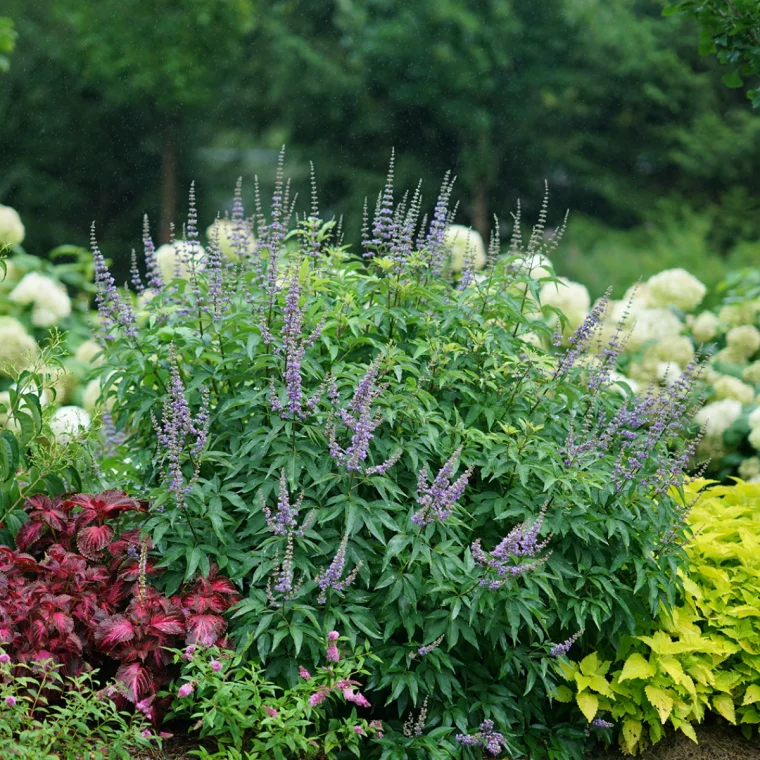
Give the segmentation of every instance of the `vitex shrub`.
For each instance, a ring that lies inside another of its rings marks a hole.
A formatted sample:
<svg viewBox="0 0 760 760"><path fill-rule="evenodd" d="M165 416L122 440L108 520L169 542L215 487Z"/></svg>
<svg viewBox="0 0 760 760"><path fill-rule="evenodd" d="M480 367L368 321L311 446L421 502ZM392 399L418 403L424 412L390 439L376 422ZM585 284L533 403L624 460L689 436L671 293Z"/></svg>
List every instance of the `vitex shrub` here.
<svg viewBox="0 0 760 760"><path fill-rule="evenodd" d="M661 602L674 603L684 507L668 495L693 456L688 427L699 362L693 362L675 384L636 397L612 384L623 328L603 347L596 346L607 298L595 306L557 354L540 348L550 329L538 301L541 284L555 279L546 263L561 233L546 234L546 203L530 236L522 240L518 218L508 254L500 256L496 230L483 272L474 270L476 244L469 245L455 282L451 271L447 238L454 181L447 176L430 215L424 215L420 189L396 202L391 172L370 219L365 207L361 249L354 251L343 242L339 223L320 219L316 190L308 212L295 215L281 160L271 211L265 216L257 191L254 213L247 218L238 183L232 215L215 223L202 246L193 191L187 223L171 246L156 250L146 222L144 233L145 274L134 268L130 291L117 289L93 237L104 353L101 388L117 430L127 438L104 474L152 493L152 512L144 526L163 555L167 593L212 563L239 585L244 597L232 621L231 635L266 665L268 676L296 683L300 663L318 663L325 632L339 626L351 642L365 638L382 661L366 687L386 728L385 757L407 757L431 729L481 750L499 734L508 745L535 755L566 758L585 730L547 698L556 681L550 651L560 657L580 630L588 647L636 629L637 615L651 620Z"/></svg>

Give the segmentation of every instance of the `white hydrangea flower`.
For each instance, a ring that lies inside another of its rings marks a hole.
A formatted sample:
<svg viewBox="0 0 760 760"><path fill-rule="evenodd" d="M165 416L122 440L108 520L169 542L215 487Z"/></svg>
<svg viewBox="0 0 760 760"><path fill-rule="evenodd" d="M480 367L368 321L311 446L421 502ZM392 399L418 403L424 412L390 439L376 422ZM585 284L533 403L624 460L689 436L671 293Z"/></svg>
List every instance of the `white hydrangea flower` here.
<svg viewBox="0 0 760 760"><path fill-rule="evenodd" d="M239 258L233 249L233 243L235 231L235 222L229 219L217 219L214 223L207 228L206 234L208 241L213 241L215 234L218 234L218 243L220 251L225 257L231 261L237 261ZM248 246L255 240L250 229L246 224L245 240L246 238Z"/></svg>
<svg viewBox="0 0 760 760"><path fill-rule="evenodd" d="M748 417L748 423L752 429L760 428L760 406L759 406L751 412Z"/></svg>
<svg viewBox="0 0 760 760"><path fill-rule="evenodd" d="M670 361L666 362L659 362L657 365L655 375L658 381L670 387L678 380L682 372L681 366L676 361Z"/></svg>
<svg viewBox="0 0 760 760"><path fill-rule="evenodd" d="M635 394L639 392L639 384L634 380L614 370L610 372L610 387L622 396L628 395L628 391L623 387L623 383L627 385L632 393Z"/></svg>
<svg viewBox="0 0 760 760"><path fill-rule="evenodd" d="M723 363L728 364L741 365L746 362L746 358L737 348L727 346L719 351L710 358L710 364L716 364Z"/></svg>
<svg viewBox="0 0 760 760"><path fill-rule="evenodd" d="M101 351L101 348L96 341L89 339L78 347L75 353L75 359L84 363L91 363L96 355Z"/></svg>
<svg viewBox="0 0 760 760"><path fill-rule="evenodd" d="M181 279L189 279L191 272L191 261L186 260L186 256L183 251L184 243L162 244L156 251L156 259L164 282L168 282L174 279L178 274ZM200 266L205 256L205 251L200 244L193 244L192 260L196 266Z"/></svg>
<svg viewBox="0 0 760 760"><path fill-rule="evenodd" d="M444 246L449 250L451 259L451 270L456 273L460 272L464 269L466 253L470 250L473 261L473 270L482 270L486 264L486 250L482 238L479 233L462 225L451 225L446 231L444 239Z"/></svg>
<svg viewBox="0 0 760 760"><path fill-rule="evenodd" d="M746 384L737 378L726 375L722 375L713 382L713 389L718 400L727 399L734 399L747 406L753 402L755 394L752 386Z"/></svg>
<svg viewBox="0 0 760 760"><path fill-rule="evenodd" d="M9 295L9 299L17 304L22 305L34 304L32 315L32 324L37 327L50 327L57 324L59 320L70 315L72 308L71 301L64 287L50 278L37 272L30 272L24 276Z"/></svg>
<svg viewBox="0 0 760 760"><path fill-rule="evenodd" d="M693 321L691 328L692 334L698 343L707 343L713 339L717 334L720 321L717 315L710 311L703 311Z"/></svg>
<svg viewBox="0 0 760 760"><path fill-rule="evenodd" d="M750 444L755 450L760 451L760 427L752 428L748 437L748 440Z"/></svg>
<svg viewBox="0 0 760 760"><path fill-rule="evenodd" d="M742 379L746 382L752 385L756 385L760 384L760 361L755 361L743 369L742 374Z"/></svg>
<svg viewBox="0 0 760 760"><path fill-rule="evenodd" d="M647 282L650 302L657 307L667 307L671 306L687 312L695 309L702 302L707 290L706 286L695 277L681 267L661 272L651 277Z"/></svg>
<svg viewBox="0 0 760 760"><path fill-rule="evenodd" d="M694 358L694 348L690 339L686 336L672 335L668 335L663 337L660 341L647 347L644 353L644 361L661 362L674 362L678 364L682 367L688 366Z"/></svg>
<svg viewBox="0 0 760 760"><path fill-rule="evenodd" d="M91 423L91 417L85 410L77 406L66 406L58 408L55 413L50 423L50 427L53 433L55 440L60 443L67 443L83 433L88 429Z"/></svg>
<svg viewBox="0 0 760 760"><path fill-rule="evenodd" d="M760 458L754 456L744 459L740 464L738 469L740 478L746 481L748 481L753 478L760 476Z"/></svg>
<svg viewBox="0 0 760 760"><path fill-rule="evenodd" d="M678 336L683 328L683 324L673 312L664 308L649 309L641 310L636 317L628 338L627 351L632 352L639 350L645 343L655 340L660 341L670 336Z"/></svg>
<svg viewBox="0 0 760 760"><path fill-rule="evenodd" d="M729 349L747 359L757 352L760 347L760 331L752 325L744 325L733 327L726 335L726 339Z"/></svg>
<svg viewBox="0 0 760 760"><path fill-rule="evenodd" d="M23 325L13 317L0 317L0 374L13 375L14 371L26 366L38 356L38 346L33 337L27 333Z"/></svg>
<svg viewBox="0 0 760 760"><path fill-rule="evenodd" d="M573 282L566 278L560 276L557 283L551 282L545 283L540 289L540 301L543 306L551 306L560 310L567 318L570 330L577 328L589 312L591 305L590 295L586 287L579 283Z"/></svg>
<svg viewBox="0 0 760 760"><path fill-rule="evenodd" d="M0 248L4 245L18 245L24 240L25 234L25 229L19 215L16 210L11 207L0 204Z"/></svg>
<svg viewBox="0 0 760 760"><path fill-rule="evenodd" d="M711 402L698 411L695 417L696 422L701 426L706 426L705 431L705 435L710 437L721 436L740 417L742 410L742 404L734 398L727 398L722 400Z"/></svg>
<svg viewBox="0 0 760 760"><path fill-rule="evenodd" d="M734 304L727 304L720 309L718 316L720 323L730 326L738 326L746 324L752 324L755 320L755 316L760 309L760 303L757 301L745 301L747 302Z"/></svg>
<svg viewBox="0 0 760 760"><path fill-rule="evenodd" d="M87 384L83 393L82 400L84 409L90 414L94 414L97 409L102 406L101 397L101 383L99 379L94 379ZM107 402L105 403L105 407L110 410L113 406L114 402L114 397L109 397Z"/></svg>
<svg viewBox="0 0 760 760"><path fill-rule="evenodd" d="M554 276L554 269L549 258L540 253L536 253L531 256L524 256L513 261L510 265L512 271L516 274L524 274L530 276L531 279L539 279Z"/></svg>

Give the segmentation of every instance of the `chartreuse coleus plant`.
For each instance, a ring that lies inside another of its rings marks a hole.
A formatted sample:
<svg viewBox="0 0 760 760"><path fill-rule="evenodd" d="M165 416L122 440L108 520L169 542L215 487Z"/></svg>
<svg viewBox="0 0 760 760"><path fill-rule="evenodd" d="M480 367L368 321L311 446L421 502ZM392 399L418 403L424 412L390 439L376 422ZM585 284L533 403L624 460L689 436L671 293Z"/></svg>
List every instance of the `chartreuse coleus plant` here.
<svg viewBox="0 0 760 760"><path fill-rule="evenodd" d="M509 255L499 259L495 234L488 266L476 280L470 253L456 287L451 278L446 241L452 183L448 177L426 223L419 192L395 202L391 175L356 253L344 245L336 224L320 220L317 202L294 225L281 166L271 211L246 218L239 187L231 218L219 221L202 247L193 197L183 239L175 242L172 280L163 278L150 233L144 231L145 271L133 273L133 293L116 288L97 243L93 243L102 331L102 397L126 441L101 468L105 481L149 494L152 510L145 523L166 569L161 582L168 593L214 562L244 594L231 621L231 637L264 665L267 677L287 687L298 683L298 665L319 666L326 632L338 627L351 645L366 637L383 667L370 666L371 719L382 720L387 732L375 748L386 758L415 757L429 733L460 743L463 753L506 752L565 760L581 756L585 727L574 710L556 710L549 697L558 681L549 650L583 628L585 646L603 639L614 642L675 599L683 553L671 536L681 536L682 503L668 493L692 455L687 430L697 365L688 366L676 384L636 398L610 386L620 335L599 355L593 350L607 299L595 306L561 354L551 355L536 345L548 329L538 294L552 274L534 278L534 264L555 250L557 237L544 234L546 208L530 239L515 238Z"/></svg>
<svg viewBox="0 0 760 760"><path fill-rule="evenodd" d="M600 720L619 724L621 748L632 755L663 738L668 724L696 741L693 723L700 723L708 710L718 714L733 724L738 724L747 738L760 721L760 630L756 624L760 613L760 524L758 517L760 485L738 481L735 485L706 487L713 481L699 480L685 488L686 497L695 501L687 519L694 533L687 546L689 562L684 579L682 604L671 610L662 610L652 633L628 639L617 653L608 648L589 655L580 662L560 661L561 673L573 686L560 685L555 696L564 702L574 700L588 721Z"/></svg>

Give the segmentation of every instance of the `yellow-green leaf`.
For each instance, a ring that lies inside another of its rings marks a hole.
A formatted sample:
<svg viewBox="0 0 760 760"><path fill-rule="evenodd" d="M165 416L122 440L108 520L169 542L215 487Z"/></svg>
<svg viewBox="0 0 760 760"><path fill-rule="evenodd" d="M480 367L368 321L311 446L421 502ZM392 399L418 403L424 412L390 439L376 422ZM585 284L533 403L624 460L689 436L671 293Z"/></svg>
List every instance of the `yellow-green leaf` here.
<svg viewBox="0 0 760 760"><path fill-rule="evenodd" d="M753 684L747 688L744 698L742 705L747 705L752 704L760 700L760 686Z"/></svg>
<svg viewBox="0 0 760 760"><path fill-rule="evenodd" d="M576 695L576 701L579 707L589 723L594 719L598 710L599 701L597 696L589 692L581 692Z"/></svg>
<svg viewBox="0 0 760 760"><path fill-rule="evenodd" d="M596 674L600 663L596 652L592 652L581 661L580 668L581 673L586 676L591 676Z"/></svg>
<svg viewBox="0 0 760 760"><path fill-rule="evenodd" d="M690 723L683 723L679 728L679 730L696 744L698 744L698 740L695 731L693 727Z"/></svg>
<svg viewBox="0 0 760 760"><path fill-rule="evenodd" d="M633 754L641 736L642 730L642 722L629 719L623 722L620 740L623 747L629 754Z"/></svg>
<svg viewBox="0 0 760 760"><path fill-rule="evenodd" d="M671 677L676 684L681 684L685 674L679 661L672 657L662 657L657 659L657 662L660 668Z"/></svg>
<svg viewBox="0 0 760 760"><path fill-rule="evenodd" d="M589 688L599 693L609 697L613 697L613 694L609 684L603 676L599 675L594 675L589 678Z"/></svg>
<svg viewBox="0 0 760 760"><path fill-rule="evenodd" d="M621 674L618 680L621 682L625 680L637 678L644 679L652 677L656 672L654 667L640 654L634 653L626 660Z"/></svg>
<svg viewBox="0 0 760 760"><path fill-rule="evenodd" d="M713 708L723 716L726 720L735 725L736 723L734 704L733 700L729 694L719 694L712 699Z"/></svg>
<svg viewBox="0 0 760 760"><path fill-rule="evenodd" d="M568 703L572 701L573 697L573 693L571 689L566 686L562 685L555 688L553 693L553 697L557 700L564 703Z"/></svg>
<svg viewBox="0 0 760 760"><path fill-rule="evenodd" d="M671 696L663 689L652 686L645 686L645 692L648 700L657 710L660 717L661 723L665 724L672 711L674 702Z"/></svg>

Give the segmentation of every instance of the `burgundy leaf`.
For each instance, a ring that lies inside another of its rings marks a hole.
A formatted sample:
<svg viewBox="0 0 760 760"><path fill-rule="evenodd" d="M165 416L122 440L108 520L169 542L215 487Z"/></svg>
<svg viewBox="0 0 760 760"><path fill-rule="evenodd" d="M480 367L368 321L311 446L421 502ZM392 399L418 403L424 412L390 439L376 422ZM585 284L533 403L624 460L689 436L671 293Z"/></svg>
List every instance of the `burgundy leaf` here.
<svg viewBox="0 0 760 760"><path fill-rule="evenodd" d="M226 623L223 618L217 615L211 615L198 614L187 617L187 633L186 644L199 644L207 646L211 646L224 632L226 628Z"/></svg>
<svg viewBox="0 0 760 760"><path fill-rule="evenodd" d="M163 612L152 616L150 623L151 628L163 634L170 635L179 635L185 633L185 622L184 617L180 611Z"/></svg>
<svg viewBox="0 0 760 760"><path fill-rule="evenodd" d="M118 682L124 687L123 694L130 702L135 703L153 692L154 685L152 675L150 671L140 663L135 662L121 666L118 670L115 677Z"/></svg>
<svg viewBox="0 0 760 760"><path fill-rule="evenodd" d="M20 528L16 536L15 541L17 547L20 551L24 551L36 542L41 538L46 529L45 523L36 521L26 521Z"/></svg>
<svg viewBox="0 0 760 760"><path fill-rule="evenodd" d="M106 547L113 537L114 533L113 527L107 524L92 526L82 529L77 536L77 544L80 550L85 556L92 557L96 555Z"/></svg>
<svg viewBox="0 0 760 760"><path fill-rule="evenodd" d="M135 633L132 623L123 615L117 614L106 619L100 623L95 631L95 640L102 649L108 650L123 642L133 640Z"/></svg>

